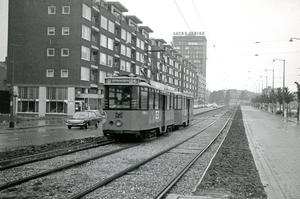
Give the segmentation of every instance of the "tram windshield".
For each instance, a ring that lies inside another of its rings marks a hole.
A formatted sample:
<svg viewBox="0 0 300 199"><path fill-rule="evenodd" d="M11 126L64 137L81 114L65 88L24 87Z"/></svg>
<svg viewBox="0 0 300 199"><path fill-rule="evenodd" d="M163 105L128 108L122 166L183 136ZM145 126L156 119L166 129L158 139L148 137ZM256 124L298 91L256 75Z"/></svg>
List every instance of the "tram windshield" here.
<svg viewBox="0 0 300 199"><path fill-rule="evenodd" d="M106 103L108 103L106 107L112 108L112 109L116 108L121 109L136 109L138 106L138 87L136 86L123 86L120 85L116 86L108 86L108 91L106 94Z"/></svg>

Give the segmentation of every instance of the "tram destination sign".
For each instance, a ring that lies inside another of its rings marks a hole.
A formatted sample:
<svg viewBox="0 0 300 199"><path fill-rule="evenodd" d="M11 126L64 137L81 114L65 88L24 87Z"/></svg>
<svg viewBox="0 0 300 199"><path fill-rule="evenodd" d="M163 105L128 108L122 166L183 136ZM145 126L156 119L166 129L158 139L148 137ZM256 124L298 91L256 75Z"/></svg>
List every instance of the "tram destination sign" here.
<svg viewBox="0 0 300 199"><path fill-rule="evenodd" d="M120 84L138 84L139 82L139 80L130 78L112 78L107 82L111 83Z"/></svg>
<svg viewBox="0 0 300 199"><path fill-rule="evenodd" d="M123 78L120 78L116 79L111 79L111 83L130 83L130 79Z"/></svg>

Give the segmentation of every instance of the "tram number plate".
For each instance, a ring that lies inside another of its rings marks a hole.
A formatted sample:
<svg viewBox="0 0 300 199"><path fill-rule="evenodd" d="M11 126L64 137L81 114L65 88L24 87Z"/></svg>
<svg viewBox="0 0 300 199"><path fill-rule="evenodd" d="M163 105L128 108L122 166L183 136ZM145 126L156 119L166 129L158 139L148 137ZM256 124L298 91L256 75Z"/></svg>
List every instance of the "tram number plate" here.
<svg viewBox="0 0 300 199"><path fill-rule="evenodd" d="M121 119L123 117L123 113L115 113L115 118L117 119Z"/></svg>

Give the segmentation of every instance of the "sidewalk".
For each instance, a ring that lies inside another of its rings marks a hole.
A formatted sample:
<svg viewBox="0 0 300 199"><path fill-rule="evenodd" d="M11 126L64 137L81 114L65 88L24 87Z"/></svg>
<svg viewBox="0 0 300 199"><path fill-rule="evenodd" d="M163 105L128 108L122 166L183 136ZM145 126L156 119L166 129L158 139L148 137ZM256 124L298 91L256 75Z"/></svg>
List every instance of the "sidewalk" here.
<svg viewBox="0 0 300 199"><path fill-rule="evenodd" d="M291 118L288 121L281 116L277 116L250 106L242 106L243 120L252 153L263 184L267 193L269 199L298 199L300 195L300 157L299 153L300 149L300 124Z"/></svg>
<svg viewBox="0 0 300 199"><path fill-rule="evenodd" d="M0 123L0 133L5 130L23 129L32 128L42 127L47 126L64 125L67 118L68 117L58 117L56 118L52 117L34 118L24 118L20 117L15 124L14 128L10 128L9 125L9 121L6 120Z"/></svg>

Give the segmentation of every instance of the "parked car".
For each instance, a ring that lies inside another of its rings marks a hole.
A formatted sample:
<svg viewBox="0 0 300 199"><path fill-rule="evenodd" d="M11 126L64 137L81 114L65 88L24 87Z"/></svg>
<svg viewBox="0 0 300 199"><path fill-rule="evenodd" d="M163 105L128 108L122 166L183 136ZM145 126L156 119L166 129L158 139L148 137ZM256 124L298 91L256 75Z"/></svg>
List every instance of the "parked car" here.
<svg viewBox="0 0 300 199"><path fill-rule="evenodd" d="M101 122L103 118L103 114L101 114L100 110L85 110L88 112L92 112L96 114L96 116L100 117L100 122Z"/></svg>
<svg viewBox="0 0 300 199"><path fill-rule="evenodd" d="M76 112L71 118L67 119L66 124L68 127L68 129L71 129L73 127L84 127L86 130L88 127L89 126L93 126L94 124L96 128L98 128L98 124L101 122L102 118L102 117L97 116L95 112L87 111L79 111L81 112Z"/></svg>

